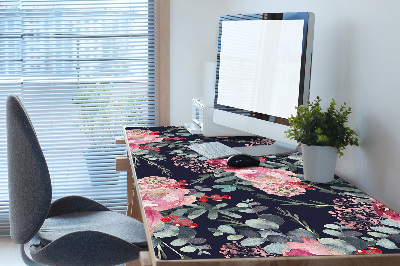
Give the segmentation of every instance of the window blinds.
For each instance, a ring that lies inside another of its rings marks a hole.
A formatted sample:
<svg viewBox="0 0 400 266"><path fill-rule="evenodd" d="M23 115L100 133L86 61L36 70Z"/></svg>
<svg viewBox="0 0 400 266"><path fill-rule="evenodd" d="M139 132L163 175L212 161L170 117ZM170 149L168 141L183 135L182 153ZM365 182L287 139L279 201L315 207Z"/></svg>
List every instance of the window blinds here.
<svg viewBox="0 0 400 266"><path fill-rule="evenodd" d="M158 124L157 95L157 32L156 5L154 1L110 0L83 1L78 0L9 0L0 2L0 178L0 236L9 234L5 118L5 101L8 93L15 93L21 98L32 120L49 167L53 188L53 200L66 195L76 194L94 199L117 211L126 211L126 173L115 172L114 156L125 154L125 146L113 144L116 136L122 136L122 125L132 125L145 126Z"/></svg>

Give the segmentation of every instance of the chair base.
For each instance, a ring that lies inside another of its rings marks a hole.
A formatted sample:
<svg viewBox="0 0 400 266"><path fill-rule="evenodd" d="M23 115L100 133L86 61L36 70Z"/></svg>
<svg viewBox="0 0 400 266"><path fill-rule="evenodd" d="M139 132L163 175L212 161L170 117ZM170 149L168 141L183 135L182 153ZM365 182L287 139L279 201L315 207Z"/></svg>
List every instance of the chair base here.
<svg viewBox="0 0 400 266"><path fill-rule="evenodd" d="M26 265L35 266L41 266L46 264L43 264L33 261L30 257L29 258L25 252L24 244L20 244L20 253L23 261Z"/></svg>

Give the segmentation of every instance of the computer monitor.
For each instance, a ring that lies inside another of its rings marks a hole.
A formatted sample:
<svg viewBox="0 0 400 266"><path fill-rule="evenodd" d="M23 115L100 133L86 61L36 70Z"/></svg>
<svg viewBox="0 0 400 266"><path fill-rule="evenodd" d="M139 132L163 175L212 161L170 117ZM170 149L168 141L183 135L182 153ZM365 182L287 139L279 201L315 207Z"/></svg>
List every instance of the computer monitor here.
<svg viewBox="0 0 400 266"><path fill-rule="evenodd" d="M256 156L287 153L292 152L297 149L297 142L286 138L284 131L289 128L288 118L296 112L295 107L300 105L307 104L309 98L314 24L314 14L309 12L271 13L245 15L233 15L221 16L217 62L217 68L213 120L217 124L276 140L273 145L264 145L239 148L235 148L247 154Z"/></svg>

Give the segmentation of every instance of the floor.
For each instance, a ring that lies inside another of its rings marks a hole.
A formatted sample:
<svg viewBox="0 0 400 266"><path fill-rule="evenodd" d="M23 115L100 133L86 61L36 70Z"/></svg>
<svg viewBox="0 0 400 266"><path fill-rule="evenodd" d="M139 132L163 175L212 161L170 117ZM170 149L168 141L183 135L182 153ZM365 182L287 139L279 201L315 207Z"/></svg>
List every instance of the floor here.
<svg viewBox="0 0 400 266"><path fill-rule="evenodd" d="M24 266L25 264L22 260L21 256L20 255L20 246L16 244L12 241L10 237L0 237L0 266ZM140 264L139 260L131 262L130 262L125 265L127 266L140 266ZM29 254L29 251L27 245L25 245L25 250L26 254Z"/></svg>
<svg viewBox="0 0 400 266"><path fill-rule="evenodd" d="M21 258L20 253L20 246L12 242L11 238L9 237L0 237L0 266L21 266L25 265Z"/></svg>

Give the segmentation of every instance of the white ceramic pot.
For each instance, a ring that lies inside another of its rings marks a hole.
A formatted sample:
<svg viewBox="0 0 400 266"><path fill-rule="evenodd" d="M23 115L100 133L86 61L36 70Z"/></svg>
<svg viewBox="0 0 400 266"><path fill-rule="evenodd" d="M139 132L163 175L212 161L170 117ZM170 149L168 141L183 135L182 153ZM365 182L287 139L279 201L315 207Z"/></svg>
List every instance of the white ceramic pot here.
<svg viewBox="0 0 400 266"><path fill-rule="evenodd" d="M305 179L312 182L323 183L330 182L334 180L334 173L338 156L336 148L329 146L310 146L303 144L302 145L303 171Z"/></svg>

